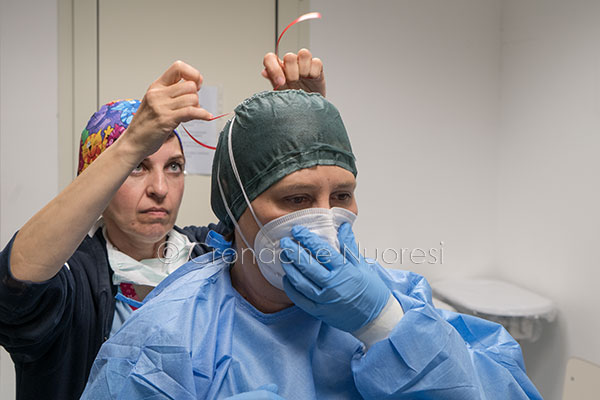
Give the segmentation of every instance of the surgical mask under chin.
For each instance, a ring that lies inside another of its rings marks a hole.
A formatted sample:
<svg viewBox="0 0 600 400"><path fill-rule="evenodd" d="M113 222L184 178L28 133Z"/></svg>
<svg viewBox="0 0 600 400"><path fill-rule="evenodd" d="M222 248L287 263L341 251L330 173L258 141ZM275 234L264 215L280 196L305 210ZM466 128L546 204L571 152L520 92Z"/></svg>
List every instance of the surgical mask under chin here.
<svg viewBox="0 0 600 400"><path fill-rule="evenodd" d="M106 242L107 252L110 266L113 271L113 284L128 283L155 287L170 274L189 260L194 244L184 235L174 230L169 231L168 240L159 250L161 254L159 258L146 259L138 261L117 249L109 240L104 226L103 232Z"/></svg>
<svg viewBox="0 0 600 400"><path fill-rule="evenodd" d="M294 225L302 225L325 240L335 249L339 251L339 242L337 238L338 228L345 222L353 224L356 218L355 214L348 210L341 208L324 209L318 208L308 208L287 214L264 225L259 221L251 205L244 188L235 163L232 144L232 131L235 119L235 115L230 122L227 139L229 156L233 172L240 187L247 205L255 221L260 229L255 239L253 251L261 273L270 284L283 291L283 284L282 279L285 274L281 264L280 255L282 251L279 241L284 237L292 237L291 230ZM220 168L217 168L217 181L222 201L229 217L247 248L252 249L242 232L227 203L220 179Z"/></svg>
<svg viewBox="0 0 600 400"><path fill-rule="evenodd" d="M337 237L339 227L345 222L353 224L356 218L355 214L348 210L341 208L324 209L320 208L308 208L291 213L271 221L260 229L254 241L254 252L261 273L270 284L283 291L283 277L285 273L282 266L281 255L283 250L280 245L280 240L285 237L293 238L291 231L293 226L300 225L305 227L329 243L333 249L340 251L339 241Z"/></svg>

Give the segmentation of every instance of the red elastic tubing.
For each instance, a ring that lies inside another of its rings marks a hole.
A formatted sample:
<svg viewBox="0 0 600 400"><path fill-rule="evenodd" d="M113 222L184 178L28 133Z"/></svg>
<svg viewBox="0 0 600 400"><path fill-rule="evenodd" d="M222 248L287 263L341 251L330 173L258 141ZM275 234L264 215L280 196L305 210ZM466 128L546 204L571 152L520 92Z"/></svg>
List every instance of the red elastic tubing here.
<svg viewBox="0 0 600 400"><path fill-rule="evenodd" d="M198 140L193 136L190 133L185 127L182 123L181 125L182 127L189 137L198 144L204 147L212 150L216 150L216 147L211 146L204 143ZM214 119L219 118L227 114L224 114L220 116L212 119Z"/></svg>
<svg viewBox="0 0 600 400"><path fill-rule="evenodd" d="M275 53L278 58L278 48L280 40L288 29L297 23L310 19L318 19L322 18L322 15L318 12L311 12L302 15L293 21L289 24L287 26L282 32L279 37L276 43Z"/></svg>

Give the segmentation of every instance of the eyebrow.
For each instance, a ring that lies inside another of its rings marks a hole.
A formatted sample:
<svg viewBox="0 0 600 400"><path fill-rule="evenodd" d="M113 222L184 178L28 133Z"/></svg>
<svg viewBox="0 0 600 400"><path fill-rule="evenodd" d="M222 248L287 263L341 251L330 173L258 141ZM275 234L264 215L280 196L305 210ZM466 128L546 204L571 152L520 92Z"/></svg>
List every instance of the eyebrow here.
<svg viewBox="0 0 600 400"><path fill-rule="evenodd" d="M185 158L181 153L180 155L174 156L168 159L166 163L167 164L168 164L175 161L185 162Z"/></svg>
<svg viewBox="0 0 600 400"><path fill-rule="evenodd" d="M169 158L164 165L167 165L173 162L179 161L180 162L185 163L185 158L183 154L180 154ZM140 164L145 163L149 161L149 158L145 158Z"/></svg>
<svg viewBox="0 0 600 400"><path fill-rule="evenodd" d="M335 189L338 190L354 190L356 187L356 181L348 181L350 182L345 182L338 185L335 185Z"/></svg>
<svg viewBox="0 0 600 400"><path fill-rule="evenodd" d="M319 188L319 185L307 183L300 183L296 184L290 184L277 188L278 190L285 191L296 191L311 190Z"/></svg>
<svg viewBox="0 0 600 400"><path fill-rule="evenodd" d="M276 189L283 191L302 191L306 190L307 191L317 189L321 186L320 185L308 183L303 183L293 184L293 183L281 187ZM354 190L356 186L356 182L349 181L345 182L335 185L334 188L336 190Z"/></svg>

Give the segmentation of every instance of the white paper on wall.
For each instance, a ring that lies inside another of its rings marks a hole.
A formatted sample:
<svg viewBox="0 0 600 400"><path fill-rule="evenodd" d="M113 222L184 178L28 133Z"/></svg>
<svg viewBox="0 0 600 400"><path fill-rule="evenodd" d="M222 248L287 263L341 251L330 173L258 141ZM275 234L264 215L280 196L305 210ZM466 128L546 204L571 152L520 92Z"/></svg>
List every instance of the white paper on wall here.
<svg viewBox="0 0 600 400"><path fill-rule="evenodd" d="M181 125L176 129L182 141L186 162L185 170L187 174L211 175L212 162L214 154L214 150L201 146L190 138ZM202 143L211 146L216 146L217 138L217 127L223 124L218 120L208 122L201 120L193 120L184 123L185 127L189 133ZM220 110L219 93L219 88L216 86L203 86L198 93L200 106L216 116Z"/></svg>

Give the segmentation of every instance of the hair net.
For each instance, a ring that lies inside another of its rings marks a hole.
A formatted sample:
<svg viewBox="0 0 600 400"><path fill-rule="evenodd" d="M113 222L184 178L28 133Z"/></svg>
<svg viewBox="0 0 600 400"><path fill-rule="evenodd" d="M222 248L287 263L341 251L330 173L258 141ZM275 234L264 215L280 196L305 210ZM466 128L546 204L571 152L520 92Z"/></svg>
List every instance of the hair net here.
<svg viewBox="0 0 600 400"><path fill-rule="evenodd" d="M228 137L229 128L232 123L231 138L231 149L241 180L250 202L271 186L284 177L298 170L318 165L335 165L357 174L355 160L347 133L338 111L333 105L319 94L306 92L299 90L261 92L247 99L235 109L235 117L227 123L220 135L213 162L212 175L211 204L215 215L231 229L233 226L222 200L217 180L219 175L226 201L237 221L247 207L244 197L234 174L229 156Z"/></svg>
<svg viewBox="0 0 600 400"><path fill-rule="evenodd" d="M135 113L140 105L140 100L128 99L126 100L119 100L108 103L102 106L99 111L95 112L87 123L86 128L82 131L79 150L78 176L88 166L107 148L112 145L115 141L129 125ZM181 147L181 141L176 132L174 132L177 137Z"/></svg>

